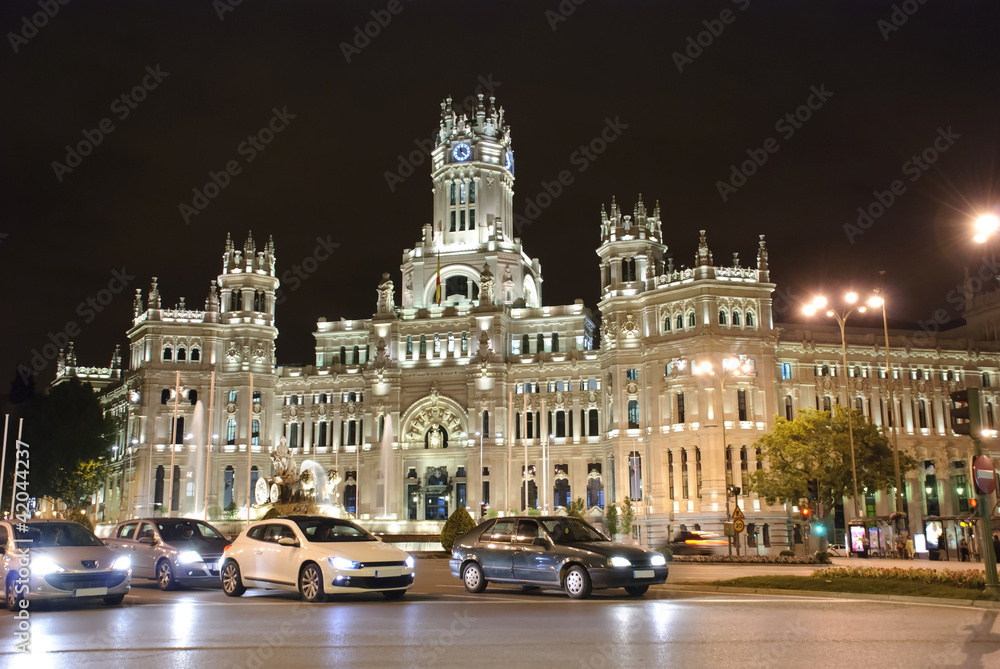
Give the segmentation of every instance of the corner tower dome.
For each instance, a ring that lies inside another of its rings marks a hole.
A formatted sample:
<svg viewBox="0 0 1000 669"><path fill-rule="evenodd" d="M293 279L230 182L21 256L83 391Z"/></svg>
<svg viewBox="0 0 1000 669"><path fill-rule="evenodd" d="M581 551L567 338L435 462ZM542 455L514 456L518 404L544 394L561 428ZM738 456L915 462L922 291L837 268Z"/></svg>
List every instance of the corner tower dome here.
<svg viewBox="0 0 1000 669"><path fill-rule="evenodd" d="M513 203L514 161L510 129L504 120L504 109L497 107L495 98L478 94L472 115L456 112L451 96L441 102L439 126L431 156L433 218L431 223L423 226L423 240L412 249L403 252L403 309L419 309L471 302L481 307L479 295L484 267L495 277L494 304L532 307L541 306L541 272L538 260L530 258L522 251L520 239L513 237Z"/></svg>

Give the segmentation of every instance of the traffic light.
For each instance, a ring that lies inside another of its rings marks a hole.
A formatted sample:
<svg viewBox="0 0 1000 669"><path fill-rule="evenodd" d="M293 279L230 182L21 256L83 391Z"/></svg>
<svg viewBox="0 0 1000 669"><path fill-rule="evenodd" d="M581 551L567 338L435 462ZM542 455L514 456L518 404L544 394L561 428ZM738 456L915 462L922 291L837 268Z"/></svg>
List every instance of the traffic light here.
<svg viewBox="0 0 1000 669"><path fill-rule="evenodd" d="M978 500L975 498L970 498L969 501L969 506L971 510L976 510L976 509L978 505Z"/></svg>
<svg viewBox="0 0 1000 669"><path fill-rule="evenodd" d="M804 506L801 511L802 518L804 522L808 523L810 521L812 512L810 508Z"/></svg>
<svg viewBox="0 0 1000 669"><path fill-rule="evenodd" d="M977 387L953 392L949 395L953 403L951 411L951 423L953 432L960 435L966 435L978 438L981 432L981 424L978 391Z"/></svg>
<svg viewBox="0 0 1000 669"><path fill-rule="evenodd" d="M814 500L818 499L818 479L813 479L808 482L808 495L809 499Z"/></svg>

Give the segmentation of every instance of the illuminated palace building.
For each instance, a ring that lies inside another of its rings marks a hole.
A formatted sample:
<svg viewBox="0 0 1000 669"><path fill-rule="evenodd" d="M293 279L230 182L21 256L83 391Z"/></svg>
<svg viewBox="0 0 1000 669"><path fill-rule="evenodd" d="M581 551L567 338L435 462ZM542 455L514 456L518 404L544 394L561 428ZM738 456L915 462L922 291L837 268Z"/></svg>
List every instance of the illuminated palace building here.
<svg viewBox="0 0 1000 669"><path fill-rule="evenodd" d="M399 289L389 274L382 275L375 314L358 320L317 320L314 364L284 367L275 359L277 266L275 245L226 240L221 273L211 283L203 308L164 305L156 278L144 296L137 290L125 370L78 368L73 355L60 361L57 382L78 375L98 382L106 408L122 420L115 455L117 469L96 501L95 514L105 522L172 508L217 518L246 504L248 481L274 475L268 452L285 440L299 463L308 458L340 473L339 496L347 510L362 519L442 520L459 504L477 516L487 510L558 509L581 497L593 516L631 496L643 541L657 544L682 527L719 531L735 499L726 492L737 487L750 538L779 548L793 538L798 517L792 506L769 506L743 485L748 473L761 467L754 444L779 415L846 402L846 395L879 425L898 415L898 444L921 465L905 475L907 512L919 533L925 515L954 516L968 509L970 443L950 430L948 392L968 386L983 387L984 413L992 425L1000 380L997 368L998 299L992 294L971 301L966 325L918 346L911 331L891 331L892 370L887 376L881 327L847 328L848 369L842 369L840 329L831 321L775 326L765 240L744 240L755 254L747 267L735 252L725 264L716 264L705 231L680 231L696 247L689 266L669 257L663 237L679 233L638 198L629 214L612 201L594 222L602 325L582 303L546 306L540 265L513 234L514 162L509 128L492 100L481 97L473 118L455 114L450 99L440 105L440 128L431 161L433 215L413 247L403 251ZM892 490L863 491L862 514L886 516L895 510ZM381 464L386 425L391 426L391 472ZM198 445L214 434L210 460ZM894 386L894 408L885 391Z"/></svg>

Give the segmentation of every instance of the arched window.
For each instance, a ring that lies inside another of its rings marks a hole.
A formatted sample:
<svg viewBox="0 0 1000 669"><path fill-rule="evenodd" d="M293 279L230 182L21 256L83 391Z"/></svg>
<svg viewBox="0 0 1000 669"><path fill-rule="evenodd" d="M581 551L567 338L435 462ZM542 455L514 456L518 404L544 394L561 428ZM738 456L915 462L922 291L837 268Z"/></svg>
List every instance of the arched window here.
<svg viewBox="0 0 1000 669"><path fill-rule="evenodd" d="M696 326L696 317L694 311L690 311L688 314L688 327L693 328Z"/></svg>
<svg viewBox="0 0 1000 669"><path fill-rule="evenodd" d="M427 352L427 343L425 335L421 335L419 345L419 356L425 356Z"/></svg>
<svg viewBox="0 0 1000 669"><path fill-rule="evenodd" d="M163 389L161 393L161 404L166 405L170 398L171 394L171 389Z"/></svg>
<svg viewBox="0 0 1000 669"><path fill-rule="evenodd" d="M172 347L168 346L164 346L162 353L162 359L165 361L171 361L173 358L173 352Z"/></svg>
<svg viewBox="0 0 1000 669"><path fill-rule="evenodd" d="M194 362L200 361L200 349L196 347L192 347L191 351L190 360Z"/></svg>
<svg viewBox="0 0 1000 669"><path fill-rule="evenodd" d="M735 309L732 313L732 326L739 326L741 323L740 312Z"/></svg>
<svg viewBox="0 0 1000 669"><path fill-rule="evenodd" d="M354 346L352 352L352 364L356 365L361 364L359 354L359 346Z"/></svg>
<svg viewBox="0 0 1000 669"><path fill-rule="evenodd" d="M746 327L750 328L755 327L754 313L751 311L746 311Z"/></svg>
<svg viewBox="0 0 1000 669"><path fill-rule="evenodd" d="M406 353L409 357L413 352L413 340L412 336L407 336L406 345Z"/></svg>
<svg viewBox="0 0 1000 669"><path fill-rule="evenodd" d="M198 390L192 389L188 391L188 398L191 406L196 405L198 396L196 391Z"/></svg>
<svg viewBox="0 0 1000 669"><path fill-rule="evenodd" d="M727 325L727 315L725 310L720 309L719 312L719 324L722 325Z"/></svg>
<svg viewBox="0 0 1000 669"><path fill-rule="evenodd" d="M339 350L339 362L342 366L348 364L347 362L346 347L342 345Z"/></svg>
<svg viewBox="0 0 1000 669"><path fill-rule="evenodd" d="M177 349L176 361L186 361L187 357L185 347L181 346Z"/></svg>
<svg viewBox="0 0 1000 669"><path fill-rule="evenodd" d="M670 332L671 330L671 320L670 316L666 316L664 319L663 323L663 327L665 332Z"/></svg>
<svg viewBox="0 0 1000 669"><path fill-rule="evenodd" d="M683 317L680 313L676 317L676 328L678 331L683 330L684 325L683 321Z"/></svg>
<svg viewBox="0 0 1000 669"><path fill-rule="evenodd" d="M536 347L538 352L544 352L544 338L543 334L538 334L536 338Z"/></svg>

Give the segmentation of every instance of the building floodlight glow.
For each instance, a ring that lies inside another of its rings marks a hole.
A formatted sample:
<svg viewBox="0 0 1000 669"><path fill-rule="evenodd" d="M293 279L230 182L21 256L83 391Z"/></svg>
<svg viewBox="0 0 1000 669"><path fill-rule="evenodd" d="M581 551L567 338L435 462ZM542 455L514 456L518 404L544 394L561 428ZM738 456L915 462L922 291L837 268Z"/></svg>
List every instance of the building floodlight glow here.
<svg viewBox="0 0 1000 669"><path fill-rule="evenodd" d="M975 234L973 239L978 243L983 243L1000 228L1000 218L996 215L991 213L978 216L974 223Z"/></svg>

